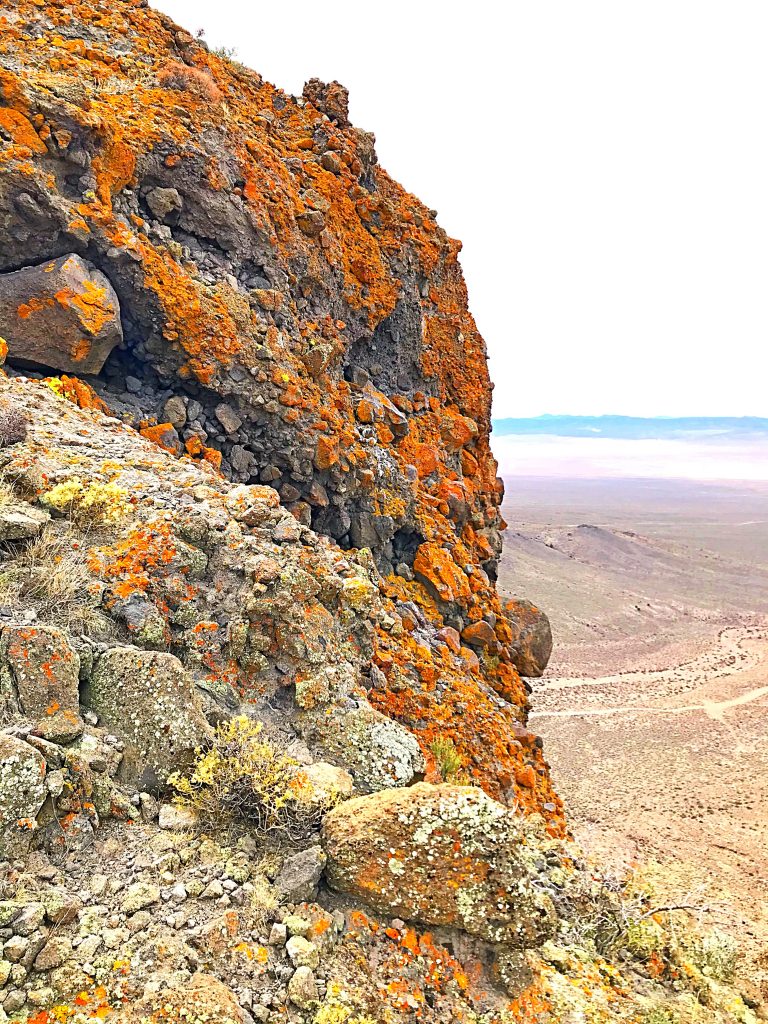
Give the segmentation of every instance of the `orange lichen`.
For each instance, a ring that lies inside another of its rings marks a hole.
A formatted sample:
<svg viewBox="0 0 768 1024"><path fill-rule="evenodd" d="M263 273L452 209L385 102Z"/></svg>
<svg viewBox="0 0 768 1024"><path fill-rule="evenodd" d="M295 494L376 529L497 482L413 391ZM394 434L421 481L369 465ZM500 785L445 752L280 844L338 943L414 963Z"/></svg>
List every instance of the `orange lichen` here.
<svg viewBox="0 0 768 1024"><path fill-rule="evenodd" d="M109 415L109 408L89 384L77 378L62 374L60 377L44 378L44 382L61 397L66 399L82 409L94 409Z"/></svg>
<svg viewBox="0 0 768 1024"><path fill-rule="evenodd" d="M45 145L31 123L20 111L7 107L0 107L0 130L8 134L15 146L24 148L33 153L47 153Z"/></svg>
<svg viewBox="0 0 768 1024"><path fill-rule="evenodd" d="M71 234L130 264L145 294L166 374L174 369L184 379L226 395L232 380L264 380L282 423L300 438L323 481L334 479L375 517L386 517L422 538L413 564L417 581L387 580L386 597L415 604L439 634L449 609L469 626L496 616L495 640L487 647L437 641L433 648L414 643L412 624L397 638L378 628L375 654L391 686L371 692L379 708L411 727L426 751L440 729L454 741L474 781L495 794L544 813L554 830L562 829L562 808L552 792L544 759L522 725L527 709L525 689L512 665L509 636L492 579L501 492L489 444L490 392L484 345L469 311L457 244L436 225L433 214L376 165L363 132L328 118L310 101L298 103L253 74L197 45L191 37L180 47L175 26L138 2L116 5L106 0L45 5L49 28L30 45L26 28L39 22L40 2L17 0L12 25L0 21L1 41L14 60L22 53L24 75L0 69L0 130L11 143L0 150L2 167L55 197ZM274 258L288 286L257 289L249 296L227 279L209 286L178 244L157 240L137 211L123 219L112 202L127 185L136 186L150 167L171 186L181 167L199 179L202 202L230 197ZM372 335L403 299L414 302L418 390L386 395L378 379L362 387L343 379L342 367L353 343ZM60 191L51 165L81 135L87 135L94 189L73 200ZM167 424L147 422L142 433L166 448L219 469L223 455L194 436L179 442ZM82 406L106 410L86 384L64 377L55 389ZM78 312L96 333L107 311L96 293L81 297ZM123 564L110 583L127 595L141 574L126 571L126 552L114 552L112 562ZM334 289L333 314L307 313L330 281ZM76 80L83 104L68 103L57 119L55 98ZM130 38L130 48L112 53L106 37ZM438 678L449 684L441 701L433 697ZM211 150L210 137L227 141ZM501 709L493 691L508 703Z"/></svg>
<svg viewBox="0 0 768 1024"><path fill-rule="evenodd" d="M60 289L54 296L55 300L65 309L73 307L77 310L78 318L84 329L94 336L100 333L106 324L114 319L116 311L107 298L106 288L100 287L91 281L84 281L81 293L69 288Z"/></svg>

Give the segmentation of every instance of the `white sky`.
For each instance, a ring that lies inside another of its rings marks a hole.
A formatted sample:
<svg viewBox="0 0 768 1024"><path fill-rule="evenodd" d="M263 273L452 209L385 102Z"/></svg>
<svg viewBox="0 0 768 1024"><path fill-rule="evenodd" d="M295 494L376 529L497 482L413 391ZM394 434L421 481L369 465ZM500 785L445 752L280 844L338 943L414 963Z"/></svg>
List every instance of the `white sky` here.
<svg viewBox="0 0 768 1024"><path fill-rule="evenodd" d="M204 28L210 45L237 46L238 56L272 82L295 94L311 76L342 81L350 90L352 120L376 134L380 164L439 214L441 225L464 242L462 261L469 284L471 306L489 347L497 417L559 413L768 415L768 4L763 0L479 0L390 0L384 5L351 0L292 0L291 4L216 0L155 0L155 4L191 31Z"/></svg>

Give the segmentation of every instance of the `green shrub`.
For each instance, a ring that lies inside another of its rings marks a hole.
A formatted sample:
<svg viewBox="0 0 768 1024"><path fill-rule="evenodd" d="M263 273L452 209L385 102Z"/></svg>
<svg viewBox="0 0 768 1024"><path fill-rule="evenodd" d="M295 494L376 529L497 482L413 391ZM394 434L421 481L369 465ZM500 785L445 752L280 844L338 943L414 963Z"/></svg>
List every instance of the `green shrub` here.
<svg viewBox="0 0 768 1024"><path fill-rule="evenodd" d="M434 756L443 781L461 784L467 784L467 774L463 771L464 765L463 760L453 741L450 737L439 737L430 746L430 750Z"/></svg>
<svg viewBox="0 0 768 1024"><path fill-rule="evenodd" d="M174 774L169 780L178 793L178 802L196 811L203 825L212 828L235 822L245 823L260 834L293 842L306 838L320 823L322 809L312 798L314 794L310 783L297 762L276 750L273 745L261 737L262 725L241 715L217 727L211 747L199 753L189 775Z"/></svg>

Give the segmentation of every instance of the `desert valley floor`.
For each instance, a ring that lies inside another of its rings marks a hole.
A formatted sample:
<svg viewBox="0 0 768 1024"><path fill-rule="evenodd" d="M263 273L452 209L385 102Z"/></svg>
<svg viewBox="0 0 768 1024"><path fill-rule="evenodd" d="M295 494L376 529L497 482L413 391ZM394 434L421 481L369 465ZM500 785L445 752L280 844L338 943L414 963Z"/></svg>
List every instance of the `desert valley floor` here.
<svg viewBox="0 0 768 1024"><path fill-rule="evenodd" d="M537 601L550 615L556 646L544 678L534 681L532 725L542 736L556 783L567 802L576 834L586 847L619 867L636 862L656 886L660 901L701 905L708 921L729 930L744 946L755 977L768 969L768 736L768 486L759 483L719 485L670 480L562 480L519 478L509 482L503 512L508 522L501 576L502 590Z"/></svg>

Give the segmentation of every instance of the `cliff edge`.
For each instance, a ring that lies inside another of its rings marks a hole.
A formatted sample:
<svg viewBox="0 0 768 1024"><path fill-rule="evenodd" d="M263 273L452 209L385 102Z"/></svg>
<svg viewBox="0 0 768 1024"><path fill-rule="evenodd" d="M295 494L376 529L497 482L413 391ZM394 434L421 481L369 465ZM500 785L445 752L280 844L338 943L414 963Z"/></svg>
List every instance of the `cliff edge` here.
<svg viewBox="0 0 768 1024"><path fill-rule="evenodd" d="M604 879L572 844L538 739L527 727L527 677L543 672L552 645L546 615L527 602L502 604L495 588L502 488L489 445L491 391L483 342L469 313L456 242L377 165L374 137L350 124L344 87L311 79L300 98L286 95L136 0L78 3L20 0L0 18L0 532L0 1020L69 1021L353 1024L431 1022L693 1021L704 1002L714 1021L756 1022L760 996L735 985L730 954L676 928L648 895Z"/></svg>

